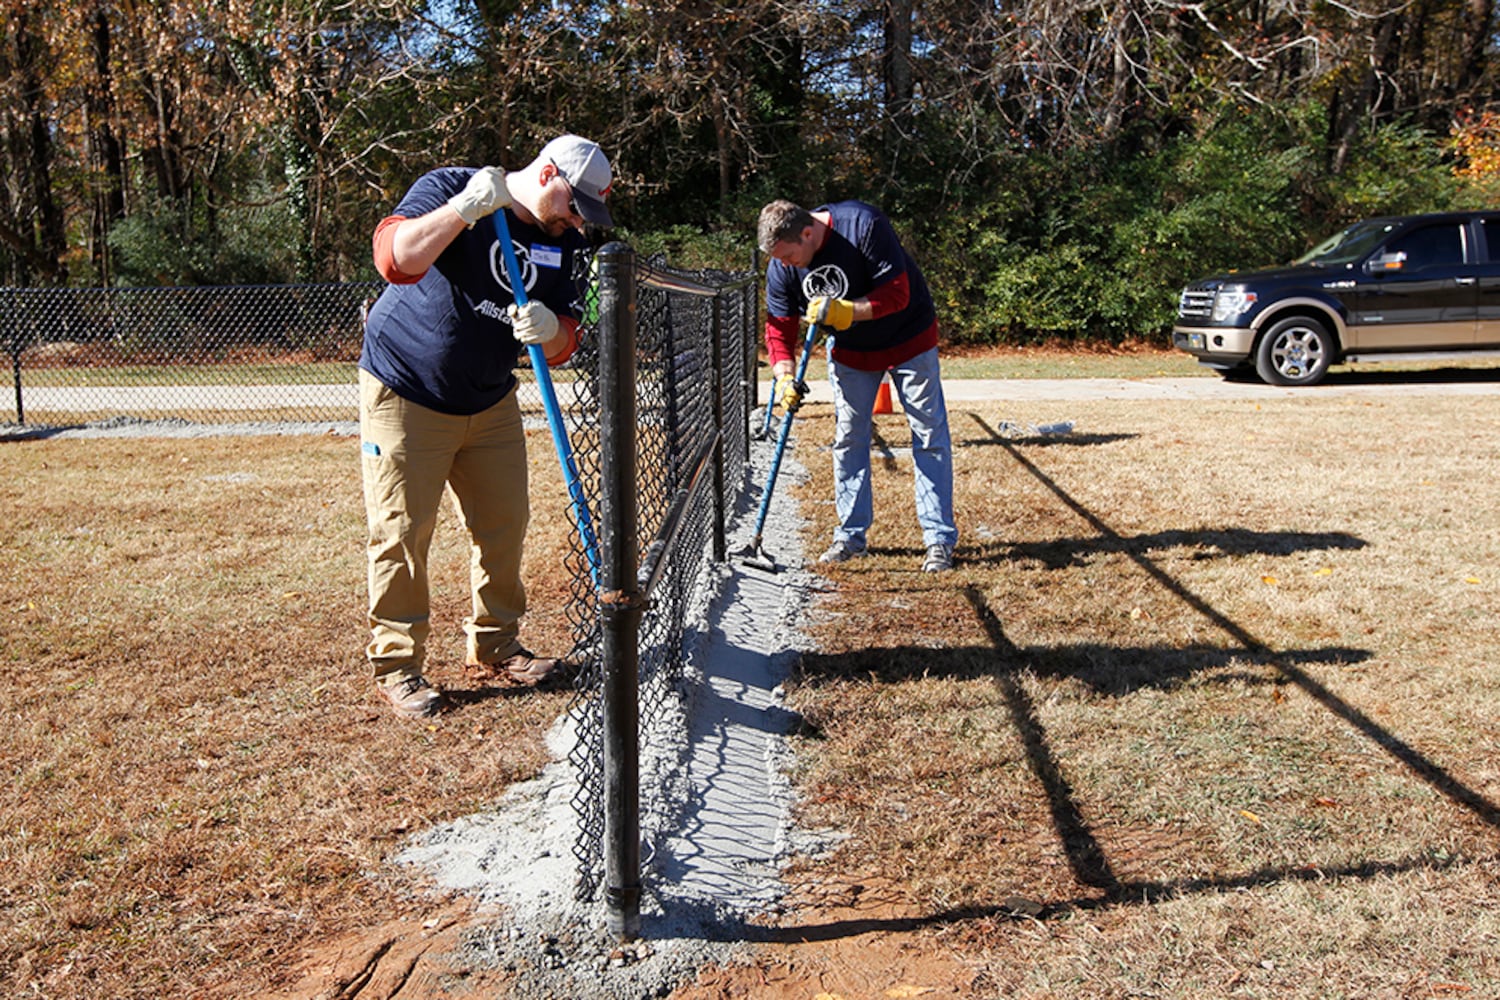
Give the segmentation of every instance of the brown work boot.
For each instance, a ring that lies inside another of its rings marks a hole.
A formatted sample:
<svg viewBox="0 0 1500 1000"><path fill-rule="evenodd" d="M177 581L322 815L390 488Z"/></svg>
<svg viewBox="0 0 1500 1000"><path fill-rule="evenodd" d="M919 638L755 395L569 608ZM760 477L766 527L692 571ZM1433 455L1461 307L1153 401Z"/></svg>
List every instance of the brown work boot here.
<svg viewBox="0 0 1500 1000"><path fill-rule="evenodd" d="M422 718L436 715L445 707L446 701L441 691L427 682L423 677L407 675L389 683L377 683L377 687L399 716L413 718Z"/></svg>
<svg viewBox="0 0 1500 1000"><path fill-rule="evenodd" d="M539 685L557 672L560 661L552 658L539 658L521 646L512 654L493 663L471 663L465 668L473 679L483 681L501 679L528 686Z"/></svg>

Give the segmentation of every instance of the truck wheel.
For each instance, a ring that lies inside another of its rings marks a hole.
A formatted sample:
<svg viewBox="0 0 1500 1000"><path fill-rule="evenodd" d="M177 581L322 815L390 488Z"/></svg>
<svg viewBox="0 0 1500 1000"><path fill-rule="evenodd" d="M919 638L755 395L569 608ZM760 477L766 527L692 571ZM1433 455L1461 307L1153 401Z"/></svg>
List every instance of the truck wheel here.
<svg viewBox="0 0 1500 1000"><path fill-rule="evenodd" d="M1321 381L1331 363L1335 348L1334 340L1324 324L1310 317L1294 316L1276 322L1261 337L1256 350L1256 370L1261 379L1272 385L1295 386L1309 386Z"/></svg>

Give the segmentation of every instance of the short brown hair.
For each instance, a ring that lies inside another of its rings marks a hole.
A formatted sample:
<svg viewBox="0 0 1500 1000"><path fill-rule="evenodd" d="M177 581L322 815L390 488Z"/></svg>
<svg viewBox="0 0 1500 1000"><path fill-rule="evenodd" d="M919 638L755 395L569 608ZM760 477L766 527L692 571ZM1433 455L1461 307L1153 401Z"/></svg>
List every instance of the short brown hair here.
<svg viewBox="0 0 1500 1000"><path fill-rule="evenodd" d="M758 228L758 247L768 254L778 242L799 240L802 229L813 225L814 219L809 211L788 200L778 199L767 204L761 211Z"/></svg>

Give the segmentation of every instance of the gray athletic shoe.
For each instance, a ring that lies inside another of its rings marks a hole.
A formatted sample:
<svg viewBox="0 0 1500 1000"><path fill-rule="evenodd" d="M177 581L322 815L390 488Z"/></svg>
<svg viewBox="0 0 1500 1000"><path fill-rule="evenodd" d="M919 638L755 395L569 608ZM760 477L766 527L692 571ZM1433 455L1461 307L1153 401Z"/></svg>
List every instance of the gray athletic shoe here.
<svg viewBox="0 0 1500 1000"><path fill-rule="evenodd" d="M819 558L819 563L835 563L844 562L856 558L865 557L868 553L865 547L857 547L845 540L836 540Z"/></svg>
<svg viewBox="0 0 1500 1000"><path fill-rule="evenodd" d="M953 568L953 547L942 544L934 544L927 548L922 568L924 572L934 573L948 571Z"/></svg>
<svg viewBox="0 0 1500 1000"><path fill-rule="evenodd" d="M423 718L438 714L446 703L441 691L430 685L422 676L406 676L390 683L378 683L378 689L399 715L412 718Z"/></svg>

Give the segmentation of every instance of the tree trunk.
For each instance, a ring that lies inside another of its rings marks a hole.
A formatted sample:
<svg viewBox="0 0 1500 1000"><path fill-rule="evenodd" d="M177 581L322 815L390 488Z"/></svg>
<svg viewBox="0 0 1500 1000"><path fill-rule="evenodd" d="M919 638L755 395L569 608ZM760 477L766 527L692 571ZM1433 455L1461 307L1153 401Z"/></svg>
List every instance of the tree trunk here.
<svg viewBox="0 0 1500 1000"><path fill-rule="evenodd" d="M28 12L24 7L18 12L14 26L14 47L16 67L20 75L22 108L29 134L26 169L35 221L37 257L48 276L60 283L66 282L65 252L66 240L63 216L53 193L51 175L54 158L52 133L49 126L43 77L39 63L42 51L41 42L31 30Z"/></svg>
<svg viewBox="0 0 1500 1000"><path fill-rule="evenodd" d="M111 284L112 268L107 238L110 227L125 216L123 146L114 128L115 100L111 61L111 28L105 6L95 8L91 18L91 38L95 75L89 89L87 101L92 167L101 174L93 183L93 195L90 211L91 256L98 280L103 285Z"/></svg>
<svg viewBox="0 0 1500 1000"><path fill-rule="evenodd" d="M911 52L913 35L912 26L913 11L912 0L887 0L886 5L882 62L884 81L884 125L886 170L887 180L893 180L900 161L905 137L910 134L914 84Z"/></svg>

